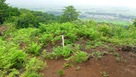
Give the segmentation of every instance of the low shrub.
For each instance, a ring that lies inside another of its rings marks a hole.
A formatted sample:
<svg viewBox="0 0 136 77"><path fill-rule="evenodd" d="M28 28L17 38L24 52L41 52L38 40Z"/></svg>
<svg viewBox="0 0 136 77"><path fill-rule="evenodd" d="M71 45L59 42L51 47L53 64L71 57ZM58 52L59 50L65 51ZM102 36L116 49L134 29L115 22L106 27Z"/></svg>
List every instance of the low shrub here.
<svg viewBox="0 0 136 77"><path fill-rule="evenodd" d="M26 70L22 75L21 73L21 77L41 77L44 76L40 73L37 73L42 70L46 67L46 62L44 62L39 59L35 57L33 58L32 58L29 60L28 61L26 64L25 70Z"/></svg>
<svg viewBox="0 0 136 77"><path fill-rule="evenodd" d="M72 51L71 52L70 46L66 46L62 47L58 46L57 48L53 48L55 49L53 50L56 55L58 56L56 57L61 57L61 56L65 58L69 57Z"/></svg>
<svg viewBox="0 0 136 77"><path fill-rule="evenodd" d="M78 63L81 63L87 61L87 60L89 57L86 52L81 51L75 52L72 56L65 60L70 61Z"/></svg>
<svg viewBox="0 0 136 77"><path fill-rule="evenodd" d="M29 48L28 52L29 52L35 55L36 56L37 56L41 53L40 52L42 45L35 42L33 42L29 44Z"/></svg>

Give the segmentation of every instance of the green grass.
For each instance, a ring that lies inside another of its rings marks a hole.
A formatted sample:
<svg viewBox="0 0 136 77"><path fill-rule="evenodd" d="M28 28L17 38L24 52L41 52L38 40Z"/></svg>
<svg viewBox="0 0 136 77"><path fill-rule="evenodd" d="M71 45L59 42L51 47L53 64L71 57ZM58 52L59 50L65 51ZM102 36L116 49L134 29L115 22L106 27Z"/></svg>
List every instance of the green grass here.
<svg viewBox="0 0 136 77"><path fill-rule="evenodd" d="M63 76L64 74L63 70L61 68L59 71L58 69L58 74L59 76Z"/></svg>
<svg viewBox="0 0 136 77"><path fill-rule="evenodd" d="M95 21L99 23L99 22L112 23L110 24L121 25L126 26L130 25L130 22L122 20L117 19L119 20L114 20L102 19L94 19Z"/></svg>

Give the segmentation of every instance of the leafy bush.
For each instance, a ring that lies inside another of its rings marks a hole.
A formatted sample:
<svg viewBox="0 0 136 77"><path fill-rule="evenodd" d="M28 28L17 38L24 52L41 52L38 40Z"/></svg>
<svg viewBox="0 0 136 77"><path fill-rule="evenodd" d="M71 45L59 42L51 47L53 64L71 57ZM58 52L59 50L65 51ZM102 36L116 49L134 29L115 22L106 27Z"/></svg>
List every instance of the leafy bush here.
<svg viewBox="0 0 136 77"><path fill-rule="evenodd" d="M64 74L63 70L59 69L61 70L58 70L58 74L59 76L63 76Z"/></svg>
<svg viewBox="0 0 136 77"><path fill-rule="evenodd" d="M66 36L66 38L68 38L71 43L75 42L75 41L77 38L77 36L71 32L72 33L68 33L64 36Z"/></svg>
<svg viewBox="0 0 136 77"><path fill-rule="evenodd" d="M132 45L136 44L136 42L135 37L136 39L135 31L135 27L131 26L128 26L126 29L125 26L113 25L107 24L109 25L103 24L102 24L97 27L100 33L103 35L100 39L104 41L109 42L120 45L129 45L127 44Z"/></svg>
<svg viewBox="0 0 136 77"><path fill-rule="evenodd" d="M26 67L26 70L33 71L39 71L45 68L43 67L46 67L46 62L44 62L39 59L35 57L34 57L30 59L26 65L25 69Z"/></svg>
<svg viewBox="0 0 136 77"><path fill-rule="evenodd" d="M46 67L46 62L41 61L41 60L36 58L36 57L32 58L31 58L26 65L25 69L27 70L20 76L23 77L42 77L42 74L37 72L40 71Z"/></svg>
<svg viewBox="0 0 136 77"><path fill-rule="evenodd" d="M86 28L82 27L85 29L82 29L82 28L78 30L77 34L79 35L77 36L84 37L85 37L89 39L94 40L99 39L97 38L101 36L99 35L98 31L93 28L89 28L85 27Z"/></svg>
<svg viewBox="0 0 136 77"><path fill-rule="evenodd" d="M81 63L87 60L89 56L88 56L86 52L79 51L75 53L72 55L72 56L65 60L70 61L80 63Z"/></svg>
<svg viewBox="0 0 136 77"><path fill-rule="evenodd" d="M19 72L17 69L11 69L11 71L10 69L11 73L9 73L8 77L14 77L19 76L20 73Z"/></svg>
<svg viewBox="0 0 136 77"><path fill-rule="evenodd" d="M133 24L136 28L136 18L133 22Z"/></svg>
<svg viewBox="0 0 136 77"><path fill-rule="evenodd" d="M29 28L25 29L26 28L22 29L18 29L18 30L11 33L11 38L12 36L11 40L16 43L18 44L22 43L26 43L30 42L30 38L31 40L34 36L35 39L35 35L36 37L38 33L34 33L37 32L38 32L38 30L34 28Z"/></svg>
<svg viewBox="0 0 136 77"><path fill-rule="evenodd" d="M103 24L103 25L99 27L99 31L101 31L103 35L103 36L107 36L111 37L113 34L112 33L112 29L109 25Z"/></svg>
<svg viewBox="0 0 136 77"><path fill-rule="evenodd" d="M86 46L87 50L89 48L94 48L98 47L102 45L102 42L95 40L97 41L88 41Z"/></svg>
<svg viewBox="0 0 136 77"><path fill-rule="evenodd" d="M25 13L21 14L17 21L16 26L18 28L22 28L35 27L39 27L39 24L36 18L36 16L33 16L35 15L29 12L27 13Z"/></svg>
<svg viewBox="0 0 136 77"><path fill-rule="evenodd" d="M58 46L57 48L54 48L54 51L57 56L57 57L61 57L62 56L66 58L69 57L72 51L71 52L70 46L66 46L62 47Z"/></svg>
<svg viewBox="0 0 136 77"><path fill-rule="evenodd" d="M4 41L0 40L1 44L0 47L1 45L0 49L1 53L0 54L0 69L2 69L0 73L1 73L2 76L7 76L5 75L14 76L15 74L19 74L20 73L16 70L21 69L24 67L25 67L24 64L26 60L27 54L21 50L19 50L18 45L17 45L13 43L8 43Z"/></svg>
<svg viewBox="0 0 136 77"><path fill-rule="evenodd" d="M102 53L100 51L96 51L98 52L95 52L98 59L101 59L102 57Z"/></svg>
<svg viewBox="0 0 136 77"><path fill-rule="evenodd" d="M48 25L42 24L40 22L40 26L39 29L41 33L47 32L46 31L46 26Z"/></svg>
<svg viewBox="0 0 136 77"><path fill-rule="evenodd" d="M1 51L1 55L0 53L1 57L1 61L0 59L1 65L0 63L0 68L18 68L16 69L21 68L23 67L23 64L25 60L27 55L23 52L22 51L17 49L18 48L12 47L14 48L7 49L4 47L0 49ZM4 61L2 60L5 59ZM5 53L5 51L6 51L6 52Z"/></svg>
<svg viewBox="0 0 136 77"><path fill-rule="evenodd" d="M50 43L53 38L53 35L51 34L44 34L39 36L42 36L39 38L39 42L44 44L45 46L49 41Z"/></svg>
<svg viewBox="0 0 136 77"><path fill-rule="evenodd" d="M41 39L39 40L42 40L42 38L46 39L46 35L52 35L52 38L49 39L52 39L58 37L62 35L64 35L66 40L71 41L69 42L74 42L77 38L76 33L77 29L75 28L74 24L67 22L69 23L65 23L59 24L57 23L45 25L43 24L41 24L40 28L39 28L41 33L46 33L42 35L41 34Z"/></svg>
<svg viewBox="0 0 136 77"><path fill-rule="evenodd" d="M33 71L32 72L28 71L27 71L20 76L21 77L43 77L43 75Z"/></svg>
<svg viewBox="0 0 136 77"><path fill-rule="evenodd" d="M36 56L38 56L40 53L41 45L37 44L39 43L33 42L29 44L29 51L27 51L35 55Z"/></svg>
<svg viewBox="0 0 136 77"><path fill-rule="evenodd" d="M119 57L119 53L118 52L114 52L114 56L117 57Z"/></svg>
<svg viewBox="0 0 136 77"><path fill-rule="evenodd" d="M105 51L103 53L99 51L94 51L90 54L90 58L91 57L98 59L98 60L102 58L102 56L107 55L109 53Z"/></svg>

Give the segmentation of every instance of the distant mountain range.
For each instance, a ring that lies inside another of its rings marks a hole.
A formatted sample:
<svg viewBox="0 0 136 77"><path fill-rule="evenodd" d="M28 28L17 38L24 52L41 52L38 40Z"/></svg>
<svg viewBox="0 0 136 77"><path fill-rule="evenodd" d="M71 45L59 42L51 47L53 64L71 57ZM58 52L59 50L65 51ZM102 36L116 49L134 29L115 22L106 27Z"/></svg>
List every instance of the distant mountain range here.
<svg viewBox="0 0 136 77"><path fill-rule="evenodd" d="M115 7L109 6L111 7L107 6L75 6L75 7L79 12L80 10L80 18L83 19L100 19L104 20L102 19L113 20L121 20L125 21L130 22L134 19L136 18L136 13L135 15L136 11L136 8L120 7ZM45 12L56 15L61 15L63 10L65 6L55 6L57 5L50 6L52 5L48 6L50 5L38 6L35 5L31 6L20 5L17 7L22 8L26 8L32 10ZM14 5L12 6L16 6L18 5Z"/></svg>

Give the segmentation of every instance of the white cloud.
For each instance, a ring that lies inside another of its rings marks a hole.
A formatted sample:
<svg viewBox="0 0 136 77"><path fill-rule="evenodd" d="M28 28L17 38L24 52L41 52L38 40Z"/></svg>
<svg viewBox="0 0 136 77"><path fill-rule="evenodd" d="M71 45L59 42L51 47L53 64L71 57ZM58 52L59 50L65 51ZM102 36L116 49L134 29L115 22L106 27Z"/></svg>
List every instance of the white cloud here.
<svg viewBox="0 0 136 77"><path fill-rule="evenodd" d="M29 5L27 4L32 5L48 5L46 4L51 5L97 5L95 6L103 5L118 6L134 7L136 7L136 3L135 5L136 1L136 0L7 0L7 3L14 4L19 4L17 5L22 4L24 4Z"/></svg>

